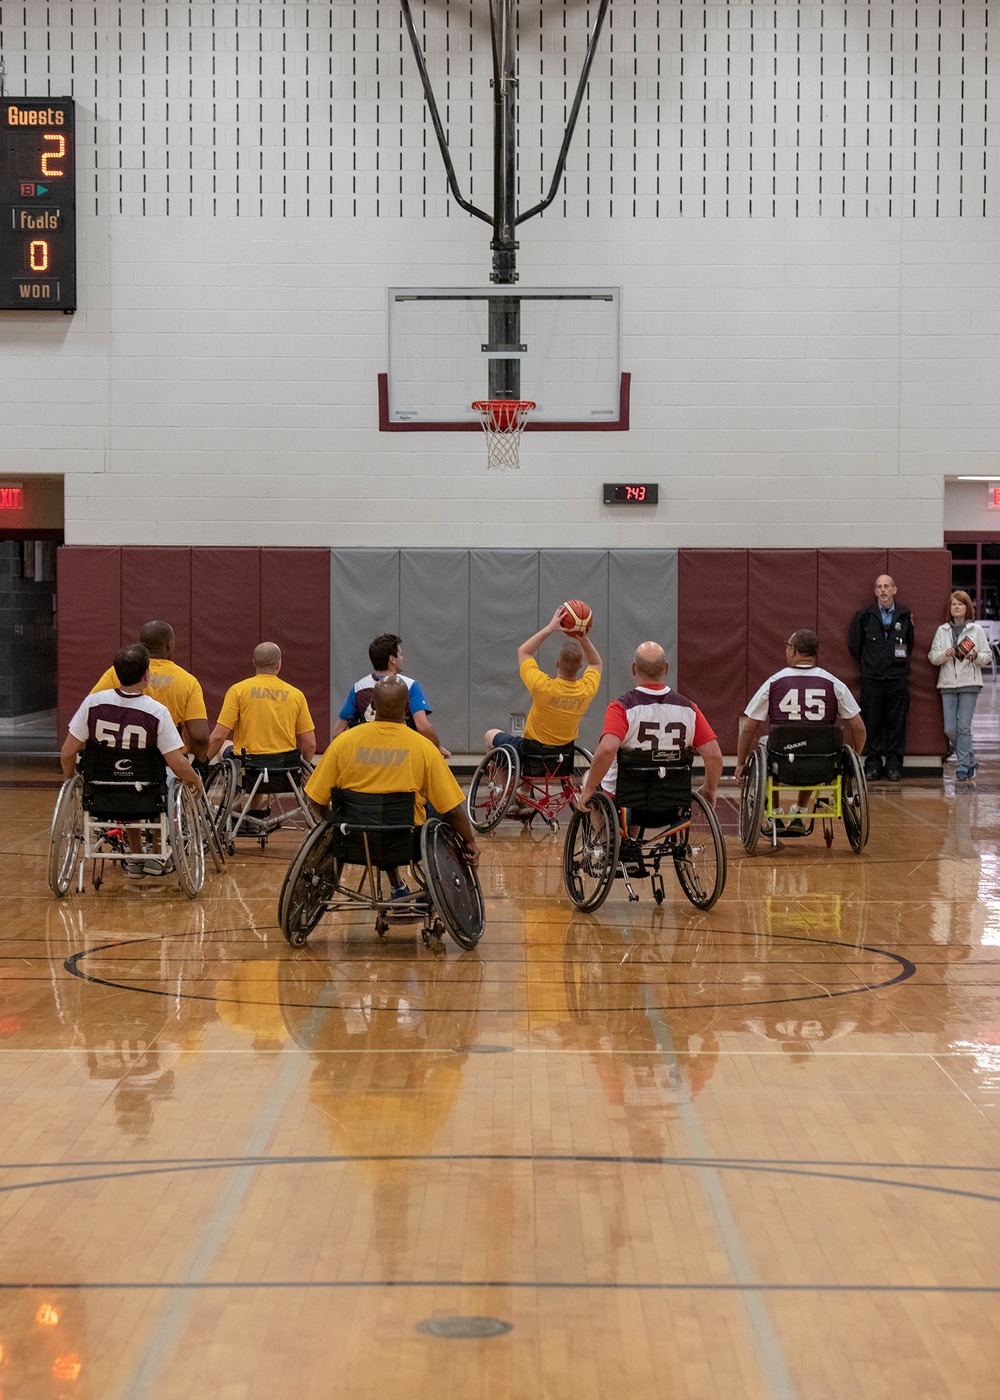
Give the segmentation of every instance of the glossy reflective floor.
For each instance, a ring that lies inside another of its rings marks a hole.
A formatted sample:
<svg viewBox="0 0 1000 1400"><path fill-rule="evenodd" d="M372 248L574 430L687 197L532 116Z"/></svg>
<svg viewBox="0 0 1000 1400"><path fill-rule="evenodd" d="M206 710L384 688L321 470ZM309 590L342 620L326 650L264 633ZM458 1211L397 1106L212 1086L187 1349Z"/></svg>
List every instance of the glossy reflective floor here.
<svg viewBox="0 0 1000 1400"><path fill-rule="evenodd" d="M477 952L427 951L405 923L380 943L368 918L322 925L301 954L286 948L275 925L276 894L295 839L281 834L263 854L250 843L193 905L170 882L109 879L101 890L54 901L44 887L46 828L56 789L49 767L3 769L0 1055L0 1393L23 1400L76 1396L88 1400L313 1400L313 1396L724 1400L974 1400L997 1395L1000 1354L1000 860L1000 770L956 794L954 780L879 787L866 856L810 839L746 860L731 840L729 888L709 915L695 913L674 884L659 912L645 889L631 906L619 885L598 915L576 915L561 889L560 839L505 828L486 843L487 932ZM429 1335L417 1325L456 1316L498 1319L513 1329L485 1339Z"/></svg>

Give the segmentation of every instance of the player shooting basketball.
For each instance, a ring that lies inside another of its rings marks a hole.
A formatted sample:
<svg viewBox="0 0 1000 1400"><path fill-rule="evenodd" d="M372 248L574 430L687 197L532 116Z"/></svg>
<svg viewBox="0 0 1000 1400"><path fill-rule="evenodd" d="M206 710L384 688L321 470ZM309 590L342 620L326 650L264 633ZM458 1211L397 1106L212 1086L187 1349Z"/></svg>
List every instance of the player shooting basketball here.
<svg viewBox="0 0 1000 1400"><path fill-rule="evenodd" d="M547 625L527 639L518 649L519 675L533 699L524 727L524 738L555 747L571 744L576 740L583 715L598 692L603 662L588 635L593 620L591 610L577 599L558 607ZM541 669L534 657L542 643L557 632L563 632L565 637L557 658L555 677L550 676ZM522 738L498 729L485 731L486 750L504 745L520 750ZM580 668L585 660L586 668L578 680Z"/></svg>

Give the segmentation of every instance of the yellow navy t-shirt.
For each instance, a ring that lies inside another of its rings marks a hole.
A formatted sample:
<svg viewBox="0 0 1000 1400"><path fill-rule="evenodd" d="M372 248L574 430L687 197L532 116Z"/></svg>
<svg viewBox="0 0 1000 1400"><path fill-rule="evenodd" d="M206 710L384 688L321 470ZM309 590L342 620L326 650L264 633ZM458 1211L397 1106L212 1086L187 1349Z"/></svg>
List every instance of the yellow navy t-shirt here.
<svg viewBox="0 0 1000 1400"><path fill-rule="evenodd" d="M167 709L174 724L178 729L188 720L207 719L207 711L201 685L193 675L172 661L158 658L150 658L150 681L143 694L163 704ZM116 689L120 683L113 667L109 667L92 689L91 694L110 689Z"/></svg>
<svg viewBox="0 0 1000 1400"><path fill-rule="evenodd" d="M414 812L416 825L422 825L425 819L427 797L439 813L449 812L464 801L464 794L439 750L424 736L402 724L376 720L355 727L336 737L327 748L306 785L306 794L319 805L326 806L334 788L371 793L415 793Z"/></svg>
<svg viewBox="0 0 1000 1400"><path fill-rule="evenodd" d="M217 722L233 732L233 746L237 754L242 750L254 755L290 752L295 749L297 736L315 728L304 694L277 675L261 674L235 684L227 690Z"/></svg>
<svg viewBox="0 0 1000 1400"><path fill-rule="evenodd" d="M601 671L589 665L581 678L571 681L558 677L551 677L542 671L534 657L528 657L520 664L520 674L522 681L532 696L532 704L525 723L524 736L540 743L556 746L571 743L577 738L580 721L600 687Z"/></svg>

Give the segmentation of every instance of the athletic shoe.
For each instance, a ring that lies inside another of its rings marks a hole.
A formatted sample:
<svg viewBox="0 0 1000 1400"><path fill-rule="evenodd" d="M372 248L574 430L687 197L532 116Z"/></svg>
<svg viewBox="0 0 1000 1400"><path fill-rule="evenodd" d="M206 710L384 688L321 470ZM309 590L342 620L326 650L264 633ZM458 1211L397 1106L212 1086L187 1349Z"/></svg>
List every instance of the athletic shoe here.
<svg viewBox="0 0 1000 1400"><path fill-rule="evenodd" d="M966 779L970 781L974 779L979 767L978 761L976 761L967 771L965 775Z"/></svg>
<svg viewBox="0 0 1000 1400"><path fill-rule="evenodd" d="M166 873L164 865L157 861L140 859L139 858L124 862L126 876L130 878L141 878L151 876L160 876Z"/></svg>
<svg viewBox="0 0 1000 1400"><path fill-rule="evenodd" d="M967 781L970 775L967 771L961 770L963 771L956 771L955 776L956 781Z"/></svg>
<svg viewBox="0 0 1000 1400"><path fill-rule="evenodd" d="M876 781L882 778L883 774L883 765L881 760L866 760L864 767L865 777L867 781Z"/></svg>
<svg viewBox="0 0 1000 1400"><path fill-rule="evenodd" d="M886 766L885 777L888 781L897 782L901 780L902 776L902 769L894 766L890 767Z"/></svg>
<svg viewBox="0 0 1000 1400"><path fill-rule="evenodd" d="M785 822L780 825L779 832L782 837L803 837L808 834L804 824L801 819L796 819L791 821Z"/></svg>

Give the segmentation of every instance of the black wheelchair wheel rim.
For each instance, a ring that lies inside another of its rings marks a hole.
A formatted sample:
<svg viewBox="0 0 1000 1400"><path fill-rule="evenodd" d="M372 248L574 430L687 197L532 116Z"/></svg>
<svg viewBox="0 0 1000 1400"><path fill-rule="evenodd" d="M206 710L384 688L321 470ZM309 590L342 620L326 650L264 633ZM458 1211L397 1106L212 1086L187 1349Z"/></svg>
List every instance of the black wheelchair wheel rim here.
<svg viewBox="0 0 1000 1400"><path fill-rule="evenodd" d="M596 793L591 802L591 811L575 811L567 827L563 856L564 882L571 901L583 912L591 912L600 907L608 896L616 875L618 856L618 816L613 804L603 793Z"/></svg>
<svg viewBox="0 0 1000 1400"><path fill-rule="evenodd" d="M515 771L516 755L507 746L501 746L486 755L477 769L470 788L468 803L470 818L477 831L488 831L493 829L503 817L512 796L517 776Z"/></svg>
<svg viewBox="0 0 1000 1400"><path fill-rule="evenodd" d="M281 920L283 932L293 946L300 946L319 921L336 886L339 868L339 863L333 851L335 832L328 823L315 828L305 841L288 872L280 901Z"/></svg>
<svg viewBox="0 0 1000 1400"><path fill-rule="evenodd" d="M675 868L679 882L688 900L696 907L703 910L709 909L716 903L724 888L726 876L726 859L724 842L714 813L701 796L694 792L691 807L691 824L684 843L675 856Z"/></svg>
<svg viewBox="0 0 1000 1400"><path fill-rule="evenodd" d="M431 817L425 824L421 834L422 865L434 906L453 940L462 948L471 949L478 944L485 927L485 907L481 887L476 872L466 861L460 839L447 823Z"/></svg>

